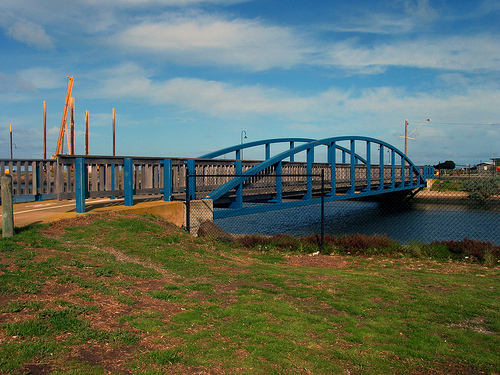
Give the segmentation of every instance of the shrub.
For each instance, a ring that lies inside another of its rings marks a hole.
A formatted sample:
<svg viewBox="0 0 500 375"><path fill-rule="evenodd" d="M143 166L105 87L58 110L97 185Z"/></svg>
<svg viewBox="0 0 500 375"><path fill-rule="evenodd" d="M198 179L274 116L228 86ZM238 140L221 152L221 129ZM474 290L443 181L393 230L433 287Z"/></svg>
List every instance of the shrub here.
<svg viewBox="0 0 500 375"><path fill-rule="evenodd" d="M500 259L500 246L496 246L489 242L478 241L465 238L463 241L449 241L433 242L429 245L437 245L441 244L445 246L451 253L462 256L466 257L466 256L477 259L483 261L487 260L490 261L492 257L497 260Z"/></svg>
<svg viewBox="0 0 500 375"><path fill-rule="evenodd" d="M352 234L350 235L346 235L339 237L334 237L326 236L325 241L335 246L351 252L359 252L376 249L383 251L396 248L398 245L397 243L386 236L380 235L374 235L370 236L361 234Z"/></svg>
<svg viewBox="0 0 500 375"><path fill-rule="evenodd" d="M485 178L474 178L468 180L462 184L462 190L468 192L470 198L480 202L485 202L490 196L500 194L500 177L489 177Z"/></svg>

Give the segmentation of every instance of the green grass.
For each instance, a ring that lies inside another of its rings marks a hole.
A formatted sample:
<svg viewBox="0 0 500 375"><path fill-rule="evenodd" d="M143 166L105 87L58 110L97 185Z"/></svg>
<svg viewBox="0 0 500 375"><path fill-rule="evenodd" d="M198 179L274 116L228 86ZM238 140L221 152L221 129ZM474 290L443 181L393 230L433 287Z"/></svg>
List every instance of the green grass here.
<svg viewBox="0 0 500 375"><path fill-rule="evenodd" d="M400 248L388 242L388 250L372 248L374 243L385 243L386 239L357 237L332 240L336 255L318 257L300 254L300 243L286 236L274 239L263 252L250 238L246 247L190 237L180 230L152 217L101 215L84 225L68 222L64 231L47 226L24 229L11 238L0 241L0 373L23 374L27 365L42 364L56 374L84 374L129 373L133 374L194 373L288 374L304 373L325 374L500 374L500 320L499 265L466 262L460 257L450 258L450 249L443 244L428 246L413 244ZM301 256L299 264L288 262L294 256ZM315 250L310 241L302 250ZM355 244L361 256L350 250ZM363 245L370 251L363 254Z"/></svg>

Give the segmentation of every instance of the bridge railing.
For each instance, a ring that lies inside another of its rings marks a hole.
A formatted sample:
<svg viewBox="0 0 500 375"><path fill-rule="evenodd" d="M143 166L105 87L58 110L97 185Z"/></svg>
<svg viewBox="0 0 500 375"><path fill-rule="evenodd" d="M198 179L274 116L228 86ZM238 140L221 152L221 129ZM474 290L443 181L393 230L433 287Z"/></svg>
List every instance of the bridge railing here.
<svg viewBox="0 0 500 375"><path fill-rule="evenodd" d="M131 158L99 156L72 156L60 155L55 159L0 159L0 174L10 173L13 178L13 191L16 196L34 196L35 201L50 198L67 199L76 199L79 184L85 198L125 197L127 192L132 195L164 195L164 200L170 200L172 196L183 198L186 186L187 159L175 158L171 159L140 157ZM196 159L194 163L196 178L196 198L202 198L231 179L257 165L261 161L206 159ZM283 194L292 194L306 191L310 182L313 191L319 189L321 170L325 170L325 182L331 189L332 177L329 163L312 163L312 170L308 172L307 163L284 160L281 164L281 185ZM245 195L269 195L276 194L276 179L271 179L267 176L277 174L277 165L273 165L246 179L242 185ZM351 185L351 165L347 163L336 163L335 191L346 191ZM401 184L401 166L386 165L383 169L385 186L392 183ZM356 190L363 188L367 179L367 166L363 164L355 164ZM370 173L372 188L380 183L380 167L372 164ZM412 185L416 178L416 172L407 166L404 173L405 186ZM76 164L79 158L83 164L83 180L77 183ZM241 162L241 170L236 166Z"/></svg>
<svg viewBox="0 0 500 375"><path fill-rule="evenodd" d="M13 194L16 196L34 196L36 200L40 200L45 196L54 197L57 193L57 161L54 159L41 159L37 160L29 159L0 159L0 175L11 174L13 181Z"/></svg>
<svg viewBox="0 0 500 375"><path fill-rule="evenodd" d="M306 163L282 161L280 173L277 172L277 165L273 165L245 179L241 186L244 196L276 194L276 177L272 178L268 177L279 174L282 187L282 194L305 193L307 189L308 178L314 191L319 190L321 185L321 170L325 171L325 183L331 188L332 179L330 165L329 163L313 163L311 172L308 172ZM193 161L194 169L190 173L194 187L191 199L202 199L212 191L260 163L260 161L247 161L207 159L197 159ZM382 168L383 172L383 185L386 187L403 185L402 175L404 177L404 186L411 186L417 183L418 173L410 166L406 166L403 174L401 166L386 165ZM351 163L336 163L335 191L344 192L351 188ZM359 191L367 187L367 166L363 164L356 164L355 169L355 191ZM371 188L374 189L380 186L381 168L377 165L371 165ZM234 196L239 186L228 191L224 196ZM238 174L237 162L241 162L241 169ZM423 166L419 172L423 174Z"/></svg>

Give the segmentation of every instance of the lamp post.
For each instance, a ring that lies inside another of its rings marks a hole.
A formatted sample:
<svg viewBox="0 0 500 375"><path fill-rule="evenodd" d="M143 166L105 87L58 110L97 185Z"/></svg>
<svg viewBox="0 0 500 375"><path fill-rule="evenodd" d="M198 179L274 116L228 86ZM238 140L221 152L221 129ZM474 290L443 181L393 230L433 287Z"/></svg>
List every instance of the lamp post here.
<svg viewBox="0 0 500 375"><path fill-rule="evenodd" d="M247 139L247 134L245 130L244 130L242 131L241 132L241 143L242 145L244 141L242 140ZM241 149L241 159L243 159L243 149Z"/></svg>
<svg viewBox="0 0 500 375"><path fill-rule="evenodd" d="M404 137L405 139L404 152L407 157L408 155L408 139L416 139L410 137L418 128L426 122L430 122L431 120L432 119L428 118L418 125L413 131L408 134L408 129L409 123L408 119L405 119L405 133Z"/></svg>

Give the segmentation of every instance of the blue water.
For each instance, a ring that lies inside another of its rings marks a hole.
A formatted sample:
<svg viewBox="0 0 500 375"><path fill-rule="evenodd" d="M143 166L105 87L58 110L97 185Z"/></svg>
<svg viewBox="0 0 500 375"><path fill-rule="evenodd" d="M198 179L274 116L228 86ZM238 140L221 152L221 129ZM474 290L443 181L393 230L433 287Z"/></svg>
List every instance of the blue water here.
<svg viewBox="0 0 500 375"><path fill-rule="evenodd" d="M494 243L500 246L500 210L475 209L456 205L414 204L410 207L387 207L375 202L342 201L325 203L325 234L340 236L338 235L359 233L369 235L378 234L385 235L404 244L414 241L426 243L442 240L462 240L466 238ZM284 233L299 236L305 236L320 233L320 205L302 207L214 220L216 224L229 233L240 233L273 235L279 233Z"/></svg>

